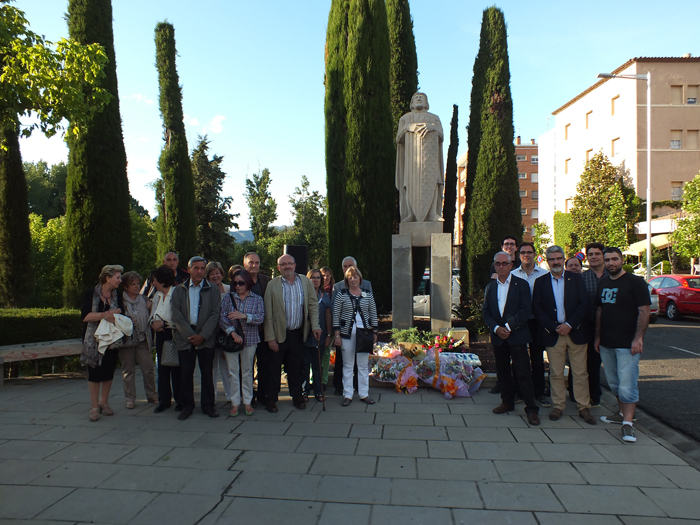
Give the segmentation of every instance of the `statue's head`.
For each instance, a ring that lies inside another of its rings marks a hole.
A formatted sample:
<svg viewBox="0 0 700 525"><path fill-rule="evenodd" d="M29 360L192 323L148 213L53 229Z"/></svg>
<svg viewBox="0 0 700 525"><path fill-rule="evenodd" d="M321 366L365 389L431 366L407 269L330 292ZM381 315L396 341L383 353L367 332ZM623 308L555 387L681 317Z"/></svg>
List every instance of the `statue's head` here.
<svg viewBox="0 0 700 525"><path fill-rule="evenodd" d="M429 110L429 105L427 95L420 92L416 92L412 97L410 106L413 111L413 109L420 110Z"/></svg>

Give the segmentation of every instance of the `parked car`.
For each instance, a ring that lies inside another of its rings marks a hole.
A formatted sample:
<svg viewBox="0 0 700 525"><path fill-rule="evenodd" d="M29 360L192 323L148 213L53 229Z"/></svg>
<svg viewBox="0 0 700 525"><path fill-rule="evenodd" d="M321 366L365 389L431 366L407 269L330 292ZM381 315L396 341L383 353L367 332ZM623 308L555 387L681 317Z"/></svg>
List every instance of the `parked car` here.
<svg viewBox="0 0 700 525"><path fill-rule="evenodd" d="M655 323L658 319L659 299L658 294L656 290L652 284L648 283L647 282L651 300L650 311L650 316L649 321L651 324Z"/></svg>
<svg viewBox="0 0 700 525"><path fill-rule="evenodd" d="M649 282L658 293L659 303L659 312L666 315L671 320L679 320L683 314L700 314L700 277L696 276L672 274L653 277Z"/></svg>
<svg viewBox="0 0 700 525"><path fill-rule="evenodd" d="M424 275L423 279L418 288L417 293L413 298L413 316L430 316L430 284L429 277ZM455 307L459 305L460 301L460 282L458 276L452 274L452 306Z"/></svg>

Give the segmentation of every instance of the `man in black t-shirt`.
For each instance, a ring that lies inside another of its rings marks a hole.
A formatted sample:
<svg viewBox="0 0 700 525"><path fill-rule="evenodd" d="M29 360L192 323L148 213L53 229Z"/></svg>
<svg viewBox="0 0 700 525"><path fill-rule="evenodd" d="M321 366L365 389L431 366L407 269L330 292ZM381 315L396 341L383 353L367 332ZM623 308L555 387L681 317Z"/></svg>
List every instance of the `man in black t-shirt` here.
<svg viewBox="0 0 700 525"><path fill-rule="evenodd" d="M651 301L647 285L640 277L627 273L622 268L622 254L619 248L606 248L603 252L605 267L609 274L599 281L596 294L596 332L594 344L602 359L606 377L612 392L619 400L619 414L601 417L602 422L622 424L622 436L624 442L636 442L633 427L634 414L639 395L637 384L639 375L639 362L643 348L643 337L649 322L649 309Z"/></svg>

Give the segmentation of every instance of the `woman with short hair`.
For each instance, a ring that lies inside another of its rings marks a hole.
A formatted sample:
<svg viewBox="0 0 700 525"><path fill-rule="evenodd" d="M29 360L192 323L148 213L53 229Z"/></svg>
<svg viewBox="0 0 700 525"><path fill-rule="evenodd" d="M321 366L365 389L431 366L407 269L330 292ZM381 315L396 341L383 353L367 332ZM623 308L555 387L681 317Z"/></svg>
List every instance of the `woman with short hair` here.
<svg viewBox="0 0 700 525"><path fill-rule="evenodd" d="M349 406L353 397L353 374L354 364L357 363L358 373L358 393L361 400L367 404L375 404L369 396L369 375L368 356L370 351L356 352L356 336L358 328L371 329L373 333L372 343L376 345L378 329L378 322L375 303L372 293L361 289L362 275L358 268L352 265L346 271L344 280L346 288L337 292L333 305L333 329L335 334L334 345L341 346L343 361L343 398L342 406Z"/></svg>
<svg viewBox="0 0 700 525"><path fill-rule="evenodd" d="M152 301L139 293L141 286L141 277L136 271L130 271L123 274L122 279L123 292L122 297L125 308L124 314L132 320L133 328L131 339L139 342L134 346L119 349L119 356L122 366L123 382L126 408L131 409L135 408L136 394L135 367L137 360L141 369L146 395L148 402L156 404L158 400L155 384L154 364L151 350L153 346L152 332L148 323Z"/></svg>
<svg viewBox="0 0 700 525"><path fill-rule="evenodd" d="M108 400L118 359L118 350L107 348L102 355L99 350L99 343L95 336L98 326L103 320L109 323L115 324L115 314L120 314L124 309L121 296L117 290L122 281L123 266L118 265L107 265L102 268L99 277L99 283L93 288L86 290L83 296L81 311L81 317L84 323L83 346L81 357L81 364L86 365L91 405L89 416L90 421L97 422L100 412L109 417L115 414L108 404Z"/></svg>
<svg viewBox="0 0 700 525"><path fill-rule="evenodd" d="M258 326L263 323L265 311L262 297L250 291L253 285L252 277L246 269L234 271L231 280L231 285L234 291L225 295L222 302L219 327L238 343L243 343L244 347L240 352L223 352L228 366L230 389L229 399L232 407L229 414L232 418L238 416L242 389L245 414L249 416L253 414L254 410L251 404L253 395L253 364L257 345L260 341ZM236 323L241 323L244 334L242 338L236 332Z"/></svg>

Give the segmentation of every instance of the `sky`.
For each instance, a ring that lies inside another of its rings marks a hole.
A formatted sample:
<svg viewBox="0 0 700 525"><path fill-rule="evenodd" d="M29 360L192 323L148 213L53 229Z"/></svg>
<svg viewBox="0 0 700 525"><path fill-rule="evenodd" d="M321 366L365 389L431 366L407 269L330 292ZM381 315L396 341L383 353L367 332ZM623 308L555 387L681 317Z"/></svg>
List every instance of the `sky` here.
<svg viewBox="0 0 700 525"><path fill-rule="evenodd" d="M174 26L189 151L203 134L210 140L210 154L223 155L224 195L233 197L232 213L241 213L237 223L243 231L249 228L248 210L244 199L245 179L267 167L272 175L271 193L278 203L278 225L292 225L290 196L306 174L312 189L325 194L324 98L324 49L330 0L262 0L252 1L230 0L113 0L113 21L120 104L131 194L154 215L155 203L151 185L159 176L157 162L163 142L155 58L154 30L157 23L166 20ZM506 14L515 132L526 142L543 134L555 123L551 112L596 82L597 73L611 71L633 57L699 55L696 19L650 1L598 1L580 2L507 0L496 4ZM492 4L466 0L413 0L410 4L418 57L419 87L429 97L430 111L438 115L448 136L453 103L459 106L459 156L465 154L473 64L478 50L482 11ZM25 12L32 30L53 41L68 36L65 18L68 0L17 0L14 5ZM21 140L23 161L53 163L67 160L67 149L60 136L48 140L36 132L31 138Z"/></svg>

